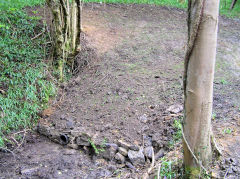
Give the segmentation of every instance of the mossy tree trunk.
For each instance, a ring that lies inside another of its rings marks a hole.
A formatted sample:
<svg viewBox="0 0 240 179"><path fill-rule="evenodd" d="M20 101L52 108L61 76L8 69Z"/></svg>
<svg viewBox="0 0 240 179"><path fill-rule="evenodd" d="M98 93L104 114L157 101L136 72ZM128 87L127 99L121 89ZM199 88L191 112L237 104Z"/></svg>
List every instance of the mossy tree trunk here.
<svg viewBox="0 0 240 179"><path fill-rule="evenodd" d="M185 59L184 86L184 93L185 99L184 103L185 111L183 123L183 137L184 159L184 163L187 170L190 170L192 176L194 176L194 172L198 177L200 169L207 169L212 161L211 134L211 116L212 112L213 90L214 68L215 64L216 52L217 38L218 22L219 0L189 0L188 9L188 44Z"/></svg>
<svg viewBox="0 0 240 179"><path fill-rule="evenodd" d="M81 22L81 18L82 4L81 0L72 0L71 2L68 0L47 0L47 3L50 8L52 12L53 22L53 26L52 31L53 29L54 49L54 58L57 63L59 70L60 75L59 76L60 80L62 80L63 76L63 71L64 65L67 61L67 59L71 63L73 63L74 56L76 55L79 50L80 52L80 44Z"/></svg>

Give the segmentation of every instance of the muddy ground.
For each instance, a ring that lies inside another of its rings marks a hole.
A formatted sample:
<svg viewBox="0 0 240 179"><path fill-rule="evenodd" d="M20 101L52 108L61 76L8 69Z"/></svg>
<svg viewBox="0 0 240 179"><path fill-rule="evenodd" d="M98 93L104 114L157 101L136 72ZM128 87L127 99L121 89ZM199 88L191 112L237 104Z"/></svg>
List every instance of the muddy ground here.
<svg viewBox="0 0 240 179"><path fill-rule="evenodd" d="M95 142L117 143L120 139L140 147L145 147L149 141L153 147L155 153L162 149L165 155L169 150L169 144L175 131L172 125L173 120L180 120L182 116L181 109L172 115L167 109L173 105L181 106L183 102L182 80L183 68L184 47L187 35L186 13L182 10L146 5L109 5L87 4L83 12L83 25L84 37L88 42L88 47L85 47L84 56L77 57L85 60L83 64L87 65L67 84L61 86L56 100L49 109L44 111L40 120L40 126L46 126L48 134L63 134L70 135L72 131L84 131L94 135ZM14 156L10 153L0 153L0 178L109 178L113 177L124 178L139 178L149 166L150 161L146 161L144 166L132 168L121 164L117 164L114 159L109 161L95 155L94 152L85 147L73 146L76 150L52 142L47 138L32 132L26 136L26 141L22 147L14 151ZM213 127L216 139L223 151L225 160L216 164L215 170L221 169L216 175L236 178L240 176L240 139L239 135L240 115L240 50L239 46L240 38L240 20L220 17L216 69L214 85L214 100Z"/></svg>

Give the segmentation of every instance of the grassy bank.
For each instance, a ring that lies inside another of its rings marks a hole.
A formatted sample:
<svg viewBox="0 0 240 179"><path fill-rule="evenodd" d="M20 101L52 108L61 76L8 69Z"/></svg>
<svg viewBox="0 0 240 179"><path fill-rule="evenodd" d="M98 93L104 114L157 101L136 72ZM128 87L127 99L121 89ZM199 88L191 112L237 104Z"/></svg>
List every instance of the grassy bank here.
<svg viewBox="0 0 240 179"><path fill-rule="evenodd" d="M47 103L50 97L54 95L56 90L54 84L47 80L46 72L47 66L44 62L46 47L43 45L46 41L48 37L44 34L35 39L33 38L44 30L44 26L38 21L39 17L30 17L21 9L26 6L33 6L42 3L42 0L4 0L0 2L0 14L1 12L0 21L0 146L3 146L7 143L14 142L5 137L12 133L30 127L34 124L38 117L37 114ZM16 140L21 140L21 136L16 136Z"/></svg>
<svg viewBox="0 0 240 179"><path fill-rule="evenodd" d="M84 2L95 2L104 3L102 2L109 3L116 3L131 4L135 3L136 4L152 4L164 6L174 7L178 8L182 8L186 9L188 0L84 0ZM221 0L220 5L220 14L229 17L235 17L240 18L240 4L238 1L236 4L233 10L229 10L230 6L231 6L232 0Z"/></svg>

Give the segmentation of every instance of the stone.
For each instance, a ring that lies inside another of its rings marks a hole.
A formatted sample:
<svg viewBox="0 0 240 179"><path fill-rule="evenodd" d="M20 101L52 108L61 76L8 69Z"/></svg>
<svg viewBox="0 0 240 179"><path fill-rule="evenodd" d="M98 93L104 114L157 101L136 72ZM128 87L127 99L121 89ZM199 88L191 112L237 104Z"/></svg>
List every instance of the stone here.
<svg viewBox="0 0 240 179"><path fill-rule="evenodd" d="M176 105L171 105L167 110L168 112L176 114L182 111L183 110L183 106L179 104L174 104Z"/></svg>
<svg viewBox="0 0 240 179"><path fill-rule="evenodd" d="M143 115L139 117L139 120L144 123L147 123L148 121L147 115L145 114L143 114Z"/></svg>
<svg viewBox="0 0 240 179"><path fill-rule="evenodd" d="M136 169L130 162L126 162L126 166L131 169L136 170Z"/></svg>
<svg viewBox="0 0 240 179"><path fill-rule="evenodd" d="M149 146L145 148L144 151L144 155L148 158L152 159L153 151L153 147L151 146Z"/></svg>
<svg viewBox="0 0 240 179"><path fill-rule="evenodd" d="M117 169L116 165L114 165L110 164L110 166L109 164L107 169L112 172L115 172Z"/></svg>
<svg viewBox="0 0 240 179"><path fill-rule="evenodd" d="M128 153L128 157L134 166L139 166L137 165L143 166L145 163L145 159L144 155L142 151L142 149L138 151L129 150Z"/></svg>
<svg viewBox="0 0 240 179"><path fill-rule="evenodd" d="M128 155L128 151L124 148L123 147L119 147L118 150L118 152L124 156L127 156Z"/></svg>
<svg viewBox="0 0 240 179"><path fill-rule="evenodd" d="M99 167L105 166L107 164L106 160L97 158L95 161L95 165Z"/></svg>
<svg viewBox="0 0 240 179"><path fill-rule="evenodd" d="M145 135L143 136L144 144L145 147L152 146L152 137Z"/></svg>
<svg viewBox="0 0 240 179"><path fill-rule="evenodd" d="M118 144L119 146L124 148L128 150L130 147L132 145L122 140L118 140Z"/></svg>
<svg viewBox="0 0 240 179"><path fill-rule="evenodd" d="M155 160L157 160L163 157L164 155L164 149L160 149L155 156Z"/></svg>
<svg viewBox="0 0 240 179"><path fill-rule="evenodd" d="M118 149L118 145L114 143L105 143L105 147L108 147L106 148L112 147L116 149L117 150Z"/></svg>
<svg viewBox="0 0 240 179"><path fill-rule="evenodd" d="M91 136L89 134L85 133L81 133L80 136L79 135L76 139L76 143L81 146L90 146L89 138L90 140L91 138Z"/></svg>
<svg viewBox="0 0 240 179"><path fill-rule="evenodd" d="M115 158L118 162L123 164L125 161L125 157L121 154L118 152L117 154L116 152Z"/></svg>
<svg viewBox="0 0 240 179"><path fill-rule="evenodd" d="M130 150L139 151L140 149L140 147L136 145L132 144L131 144L129 148Z"/></svg>
<svg viewBox="0 0 240 179"><path fill-rule="evenodd" d="M232 171L236 173L238 170L234 165L232 168Z"/></svg>
<svg viewBox="0 0 240 179"><path fill-rule="evenodd" d="M232 165L236 166L238 163L238 161L234 158L230 158L230 161Z"/></svg>
<svg viewBox="0 0 240 179"><path fill-rule="evenodd" d="M73 120L70 119L70 121L69 119L66 123L66 127L70 129L73 129L74 128L74 124Z"/></svg>
<svg viewBox="0 0 240 179"><path fill-rule="evenodd" d="M118 148L119 147L115 144L110 144L106 145L105 143L105 146L104 151L100 153L101 156L106 159L111 160L114 158Z"/></svg>
<svg viewBox="0 0 240 179"><path fill-rule="evenodd" d="M37 172L39 168L40 167L36 167L32 168L22 169L21 172L22 175L32 176L37 173Z"/></svg>
<svg viewBox="0 0 240 179"><path fill-rule="evenodd" d="M230 158L226 158L225 161L225 162L227 165L231 164L231 162Z"/></svg>

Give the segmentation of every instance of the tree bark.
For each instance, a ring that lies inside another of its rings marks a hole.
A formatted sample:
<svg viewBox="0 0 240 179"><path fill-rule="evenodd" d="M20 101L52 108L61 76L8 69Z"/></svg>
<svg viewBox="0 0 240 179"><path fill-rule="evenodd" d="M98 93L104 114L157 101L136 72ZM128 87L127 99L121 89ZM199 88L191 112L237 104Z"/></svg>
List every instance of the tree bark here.
<svg viewBox="0 0 240 179"><path fill-rule="evenodd" d="M52 31L53 29L54 49L54 58L56 61L59 69L59 73L60 73L59 77L62 81L63 76L63 72L64 66L67 60L72 59L80 50L80 44L81 22L81 10L82 12L81 0L72 0L71 5L69 1L70 0L47 0L47 3L50 8L52 12L53 18L53 26ZM73 65L73 60L69 62Z"/></svg>
<svg viewBox="0 0 240 179"><path fill-rule="evenodd" d="M237 1L238 0L232 0L231 7L230 5L230 9L231 11L234 7Z"/></svg>
<svg viewBox="0 0 240 179"><path fill-rule="evenodd" d="M184 86L184 107L183 134L184 162L186 169L193 173L200 170L200 166L208 168L212 160L211 138L211 116L212 112L213 90L214 68L215 64L216 52L217 38L218 22L219 0L189 0L188 9L188 44L185 59Z"/></svg>

